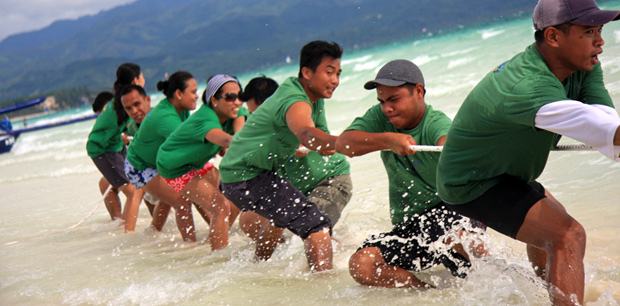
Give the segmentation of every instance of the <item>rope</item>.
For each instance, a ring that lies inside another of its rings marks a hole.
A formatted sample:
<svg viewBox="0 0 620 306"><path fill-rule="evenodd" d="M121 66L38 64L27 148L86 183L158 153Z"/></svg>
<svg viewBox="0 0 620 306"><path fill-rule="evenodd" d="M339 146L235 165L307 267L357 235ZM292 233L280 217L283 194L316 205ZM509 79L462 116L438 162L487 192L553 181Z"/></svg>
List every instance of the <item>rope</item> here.
<svg viewBox="0 0 620 306"><path fill-rule="evenodd" d="M582 144L569 144L567 145L559 145L550 151L595 151L592 147ZM417 145L412 145L411 147L414 151L423 152L441 152L443 148L442 146Z"/></svg>
<svg viewBox="0 0 620 306"><path fill-rule="evenodd" d="M112 185L110 184L103 194L103 198L95 201L90 205L94 205L94 206L88 214L78 222L75 224L65 229L67 232L72 230L78 227L79 226L94 214L95 211L99 208L101 203L105 201L105 195L112 189Z"/></svg>
<svg viewBox="0 0 620 306"><path fill-rule="evenodd" d="M571 144L569 145L559 145L555 148L551 150L553 151L594 151L596 150L592 147L584 144Z"/></svg>
<svg viewBox="0 0 620 306"><path fill-rule="evenodd" d="M592 147L582 144L568 144L566 145L559 145L550 151L595 151ZM411 145L411 149L417 152L442 152L443 146L419 145ZM301 147L297 150L303 153L307 153L311 151L311 150L305 147ZM382 150L385 151L391 151L389 150Z"/></svg>

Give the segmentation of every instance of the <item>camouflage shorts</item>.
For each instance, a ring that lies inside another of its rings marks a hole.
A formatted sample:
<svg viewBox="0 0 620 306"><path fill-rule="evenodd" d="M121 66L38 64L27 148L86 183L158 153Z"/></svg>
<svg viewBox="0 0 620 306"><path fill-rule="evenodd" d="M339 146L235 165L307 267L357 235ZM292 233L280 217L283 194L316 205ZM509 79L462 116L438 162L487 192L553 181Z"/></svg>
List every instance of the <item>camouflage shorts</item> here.
<svg viewBox="0 0 620 306"><path fill-rule="evenodd" d="M336 224L340 217L342 212L352 196L352 184L350 175L346 174L329 178L319 183L307 196L308 200L313 203L331 219L332 223L332 227Z"/></svg>

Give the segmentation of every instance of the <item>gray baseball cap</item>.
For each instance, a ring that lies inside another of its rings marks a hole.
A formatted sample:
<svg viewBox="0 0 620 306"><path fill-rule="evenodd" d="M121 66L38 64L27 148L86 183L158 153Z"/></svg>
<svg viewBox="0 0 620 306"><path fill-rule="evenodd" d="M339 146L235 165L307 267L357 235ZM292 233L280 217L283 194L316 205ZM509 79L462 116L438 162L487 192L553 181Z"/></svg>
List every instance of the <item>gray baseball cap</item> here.
<svg viewBox="0 0 620 306"><path fill-rule="evenodd" d="M565 23L569 23L586 26L599 26L620 18L620 11L600 10L594 0L539 0L533 12L533 22L535 30L542 30L550 26L555 26Z"/></svg>
<svg viewBox="0 0 620 306"><path fill-rule="evenodd" d="M414 63L408 60L399 59L391 61L384 65L378 72L375 79L365 83L364 88L370 90L376 88L378 84L392 87L400 86L406 84L420 84L424 85L424 79L421 71Z"/></svg>

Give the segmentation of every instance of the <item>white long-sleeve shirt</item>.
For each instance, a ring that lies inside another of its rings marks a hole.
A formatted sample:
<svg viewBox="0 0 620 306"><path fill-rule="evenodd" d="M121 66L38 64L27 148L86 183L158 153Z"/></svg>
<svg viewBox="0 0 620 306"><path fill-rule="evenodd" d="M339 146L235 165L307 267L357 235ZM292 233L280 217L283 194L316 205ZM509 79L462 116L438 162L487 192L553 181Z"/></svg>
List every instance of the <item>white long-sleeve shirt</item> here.
<svg viewBox="0 0 620 306"><path fill-rule="evenodd" d="M608 157L616 161L620 161L620 146L614 145L614 137L616 132L620 127L620 118L615 109L604 105L599 105L595 104L591 105L572 100L566 100L549 103L543 106L538 110L535 120L535 127L546 130L568 137L572 138L592 147Z"/></svg>

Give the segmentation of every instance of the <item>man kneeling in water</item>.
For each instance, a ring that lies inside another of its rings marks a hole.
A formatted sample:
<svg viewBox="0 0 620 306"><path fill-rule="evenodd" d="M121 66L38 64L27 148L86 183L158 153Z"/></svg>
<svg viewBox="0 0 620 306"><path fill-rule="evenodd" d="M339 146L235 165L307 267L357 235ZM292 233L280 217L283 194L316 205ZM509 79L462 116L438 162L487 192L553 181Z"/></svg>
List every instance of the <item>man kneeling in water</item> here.
<svg viewBox="0 0 620 306"><path fill-rule="evenodd" d="M442 145L446 140L446 135L451 123L449 117L424 102L425 91L423 75L415 64L406 60L395 60L388 63L379 70L375 80L367 82L364 87L369 90L376 88L379 104L372 107L361 117L357 118L338 139L336 147L338 151L351 157L382 150L381 156L389 178L390 205L393 228L391 232L371 236L351 258L349 264L350 273L357 282L365 285L387 287L424 287L429 286L409 271L418 271L442 264L456 276L464 277L470 264L468 256L459 240L470 220L445 208L436 193L435 185L436 169L440 154L432 152L413 152L411 145ZM480 243L473 252L479 256L485 251Z"/></svg>

